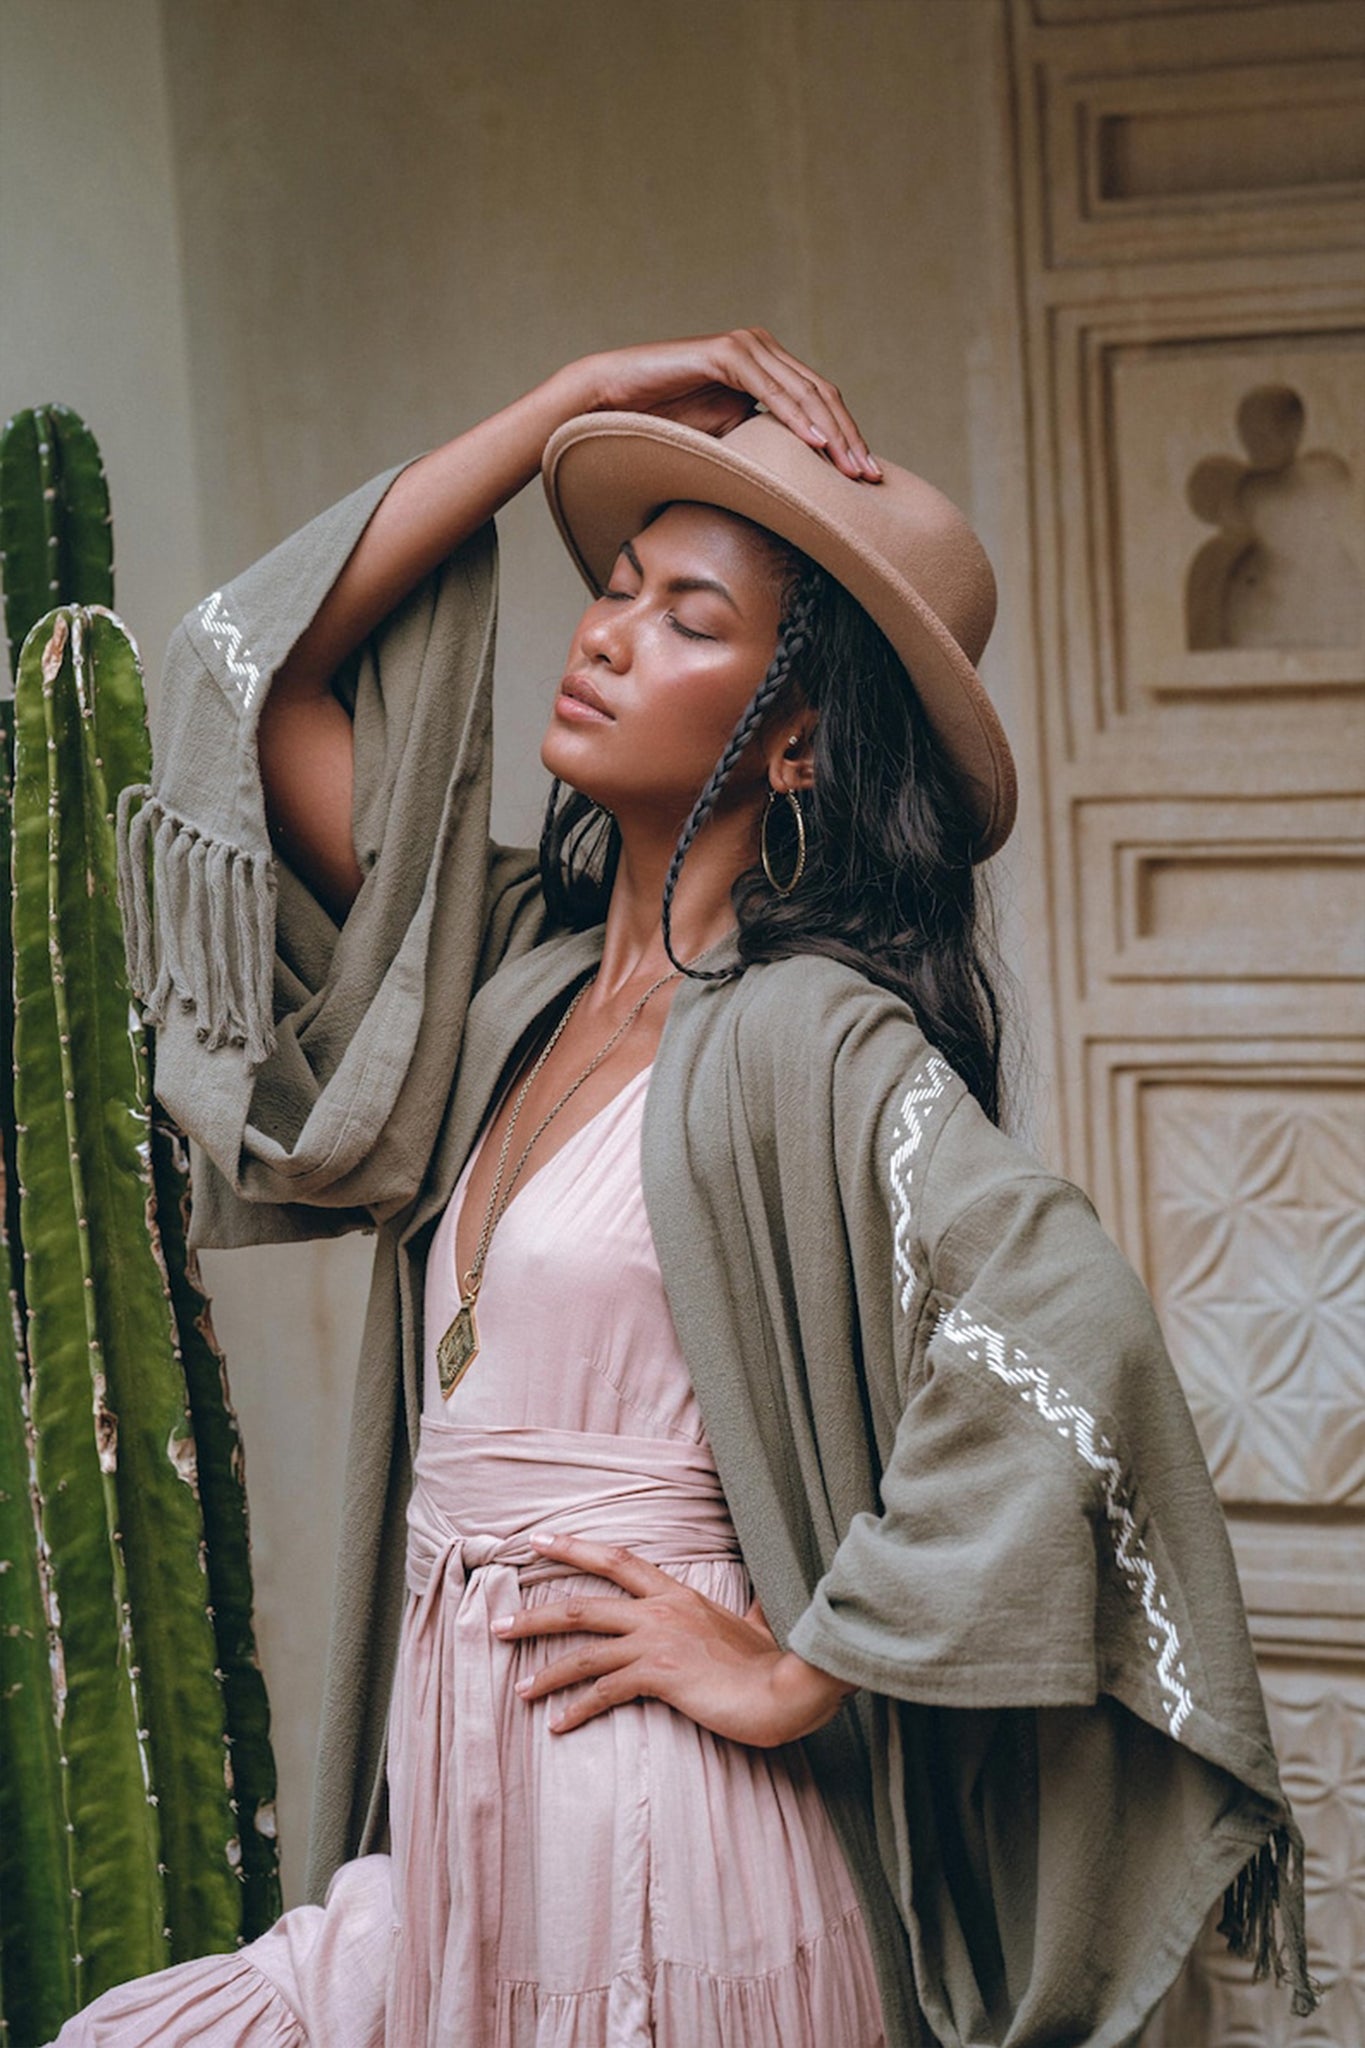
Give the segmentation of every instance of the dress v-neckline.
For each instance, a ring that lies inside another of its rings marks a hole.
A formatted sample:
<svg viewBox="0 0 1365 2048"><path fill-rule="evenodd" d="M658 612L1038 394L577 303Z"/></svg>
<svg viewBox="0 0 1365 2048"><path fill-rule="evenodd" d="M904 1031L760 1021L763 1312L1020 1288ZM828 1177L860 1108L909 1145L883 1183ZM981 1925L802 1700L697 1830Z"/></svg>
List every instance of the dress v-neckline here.
<svg viewBox="0 0 1365 2048"><path fill-rule="evenodd" d="M545 1174L611 1111L617 1108L635 1085L652 1071L652 1060L627 1081L547 1158L524 1175L514 1190L498 1221L500 1225L529 1189ZM451 1260L458 1297L462 1291L459 1271L458 1234L470 1178L493 1127L491 1121L480 1134L462 1171L451 1204L454 1211L450 1236Z"/></svg>

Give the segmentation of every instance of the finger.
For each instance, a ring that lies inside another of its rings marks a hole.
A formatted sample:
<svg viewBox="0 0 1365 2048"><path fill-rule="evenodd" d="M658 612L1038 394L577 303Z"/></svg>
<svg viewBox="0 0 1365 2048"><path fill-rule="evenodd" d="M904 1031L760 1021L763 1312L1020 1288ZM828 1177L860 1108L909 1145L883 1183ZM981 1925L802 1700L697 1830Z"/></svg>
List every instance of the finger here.
<svg viewBox="0 0 1365 2048"><path fill-rule="evenodd" d="M635 1661L632 1651L618 1643L598 1642L582 1646L549 1662L539 1670L520 1679L514 1689L522 1700L531 1701L572 1686L587 1683L626 1669Z"/></svg>
<svg viewBox="0 0 1365 2048"><path fill-rule="evenodd" d="M756 330L762 344L775 363L780 364L799 390L811 392L811 405L819 405L835 423L838 431L851 452L860 459L877 467L867 448L866 442L837 386L814 370L764 330Z"/></svg>
<svg viewBox="0 0 1365 2048"><path fill-rule="evenodd" d="M829 454L847 473L862 480L881 480L882 472L836 386L825 379L780 344L765 330L752 330L755 342L773 376L824 436Z"/></svg>
<svg viewBox="0 0 1365 2048"><path fill-rule="evenodd" d="M833 459L848 462L847 444L821 389L820 381L786 350L781 350L764 330L740 330L728 338L737 364L736 381L746 381L774 416Z"/></svg>
<svg viewBox="0 0 1365 2048"><path fill-rule="evenodd" d="M549 1723L551 1734L563 1734L616 1707L634 1700L651 1696L628 1668L601 1675L576 1698L557 1712L552 1711Z"/></svg>
<svg viewBox="0 0 1365 2048"><path fill-rule="evenodd" d="M583 1572L608 1579L632 1593L643 1595L676 1587L677 1582L659 1568L623 1546L598 1543L556 1530L541 1529L531 1534L530 1543L542 1557L566 1561Z"/></svg>
<svg viewBox="0 0 1365 2048"><path fill-rule="evenodd" d="M815 385L801 366L794 366L765 346L754 331L745 331L729 337L731 381L755 394L767 410L791 431L848 470L853 462L846 440Z"/></svg>
<svg viewBox="0 0 1365 2048"><path fill-rule="evenodd" d="M493 1632L505 1640L527 1639L542 1635L582 1632L618 1635L626 1633L635 1625L636 1613L634 1600L574 1593L563 1599L521 1608L514 1615L497 1617L492 1624Z"/></svg>

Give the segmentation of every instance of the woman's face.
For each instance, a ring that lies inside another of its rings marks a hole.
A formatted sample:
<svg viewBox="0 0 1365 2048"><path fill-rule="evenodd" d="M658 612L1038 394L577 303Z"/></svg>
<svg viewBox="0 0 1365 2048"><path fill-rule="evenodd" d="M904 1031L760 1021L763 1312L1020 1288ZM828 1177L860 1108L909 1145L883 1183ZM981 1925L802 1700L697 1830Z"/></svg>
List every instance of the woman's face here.
<svg viewBox="0 0 1365 2048"><path fill-rule="evenodd" d="M783 559L763 531L740 518L700 504L672 504L621 549L605 593L589 606L577 628L541 752L545 767L612 812L626 831L635 817L673 830L681 825L771 661L780 621ZM757 759L740 763L725 794L739 800L766 779Z"/></svg>

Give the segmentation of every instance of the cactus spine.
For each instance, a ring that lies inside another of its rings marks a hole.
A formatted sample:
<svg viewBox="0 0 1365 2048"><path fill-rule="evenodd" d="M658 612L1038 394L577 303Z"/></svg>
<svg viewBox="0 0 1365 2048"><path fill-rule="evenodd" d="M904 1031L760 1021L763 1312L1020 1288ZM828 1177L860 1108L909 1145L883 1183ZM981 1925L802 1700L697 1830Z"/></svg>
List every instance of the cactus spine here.
<svg viewBox="0 0 1365 2048"><path fill-rule="evenodd" d="M108 1985L169 1962L229 1948L279 1913L268 1709L251 1630L250 1570L239 1438L193 1257L186 1250L187 1185L182 1141L150 1103L148 1045L129 1000L118 915L112 813L121 787L147 777L148 753L137 653L117 620L100 605L70 603L54 611L45 567L92 577L95 592L111 594L107 496L94 440L74 414L56 406L11 422L0 445L0 518L9 635L21 635L25 602L44 612L19 654L13 792L13 982L17 1006L0 1005L0 1110L6 1180L0 1267L13 1312L0 1318L0 1973L0 2041L45 2042L67 2015ZM0 971L12 938L0 919Z"/></svg>

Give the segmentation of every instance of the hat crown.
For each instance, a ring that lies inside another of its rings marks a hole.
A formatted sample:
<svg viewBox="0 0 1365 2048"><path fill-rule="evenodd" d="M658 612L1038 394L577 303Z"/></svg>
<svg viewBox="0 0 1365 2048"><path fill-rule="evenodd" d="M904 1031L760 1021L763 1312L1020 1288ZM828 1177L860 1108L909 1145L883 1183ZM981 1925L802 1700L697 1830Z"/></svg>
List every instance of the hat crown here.
<svg viewBox="0 0 1365 2048"><path fill-rule="evenodd" d="M957 506L932 484L895 464L883 461L883 480L879 485L853 480L770 416L758 413L723 438L723 447L757 464L843 528L871 565L878 559L899 574L948 631L975 668L988 641L996 613L996 581L984 548Z"/></svg>

